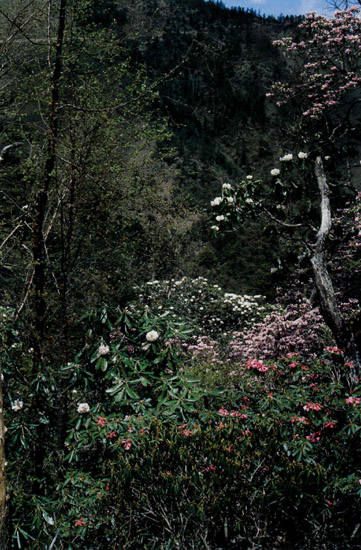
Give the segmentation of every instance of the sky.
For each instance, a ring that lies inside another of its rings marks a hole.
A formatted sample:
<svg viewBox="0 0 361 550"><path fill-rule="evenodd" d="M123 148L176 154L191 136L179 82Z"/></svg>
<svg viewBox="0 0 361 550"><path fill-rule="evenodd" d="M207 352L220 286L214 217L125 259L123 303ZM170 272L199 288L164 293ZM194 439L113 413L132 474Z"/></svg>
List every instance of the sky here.
<svg viewBox="0 0 361 550"><path fill-rule="evenodd" d="M261 14L279 16L280 14L287 15L302 15L307 13L305 12L315 11L320 14L331 16L335 10L334 8L330 9L327 0L221 0L226 7L237 7L250 8L256 11L260 10Z"/></svg>

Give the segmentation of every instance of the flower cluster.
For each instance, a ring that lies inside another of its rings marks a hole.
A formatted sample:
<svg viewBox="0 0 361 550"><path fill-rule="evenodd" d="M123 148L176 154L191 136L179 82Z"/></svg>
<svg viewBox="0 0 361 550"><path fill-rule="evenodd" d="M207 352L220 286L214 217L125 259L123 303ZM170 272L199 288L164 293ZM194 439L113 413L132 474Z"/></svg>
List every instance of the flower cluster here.
<svg viewBox="0 0 361 550"><path fill-rule="evenodd" d="M343 355L344 352L336 346L328 346L326 347L326 351L328 351L330 353L338 355Z"/></svg>
<svg viewBox="0 0 361 550"><path fill-rule="evenodd" d="M321 404L318 403L308 402L303 407L304 410L307 411L313 410L318 411L319 411L323 408Z"/></svg>
<svg viewBox="0 0 361 550"><path fill-rule="evenodd" d="M107 418L100 416L97 417L97 422L96 422L98 426L104 427L107 422Z"/></svg>
<svg viewBox="0 0 361 550"><path fill-rule="evenodd" d="M246 419L247 417L248 416L244 413L239 412L241 411L235 410L229 411L223 407L222 407L218 410L218 414L219 414L222 416L227 416L234 417L242 419Z"/></svg>
<svg viewBox="0 0 361 550"><path fill-rule="evenodd" d="M278 82L274 84L272 92L267 95L279 97L278 105L285 103L289 98L302 96L310 105L303 113L304 117L319 118L326 109L338 104L342 96L349 90L353 90L360 86L359 66L361 55L361 49L359 39L361 32L360 8L353 7L346 10L337 11L333 19L311 12L299 26L299 30L308 38L303 41L294 41L289 37L274 41L274 45L284 48L289 52L298 54L303 63L296 82L286 83Z"/></svg>
<svg viewBox="0 0 361 550"><path fill-rule="evenodd" d="M98 354L101 356L107 355L109 353L110 349L108 345L102 344L101 344L98 349Z"/></svg>
<svg viewBox="0 0 361 550"><path fill-rule="evenodd" d="M307 166L305 162L309 155L307 151L298 151L298 153L287 153L279 157L280 167L275 167L270 170L270 175L274 178L266 193L262 182L249 175L241 182L233 185L227 184L222 184L222 194L211 201L213 219L216 223L210 227L216 234L222 229L234 228L243 224L245 220L256 216L265 216L269 221L270 211L276 212L276 217L271 213L271 217L275 222L280 219L279 215L281 210L281 223L289 221L282 218L288 217L290 223L300 225L300 220L292 220L300 216L297 208L293 208L289 193L296 188L299 189L299 178L295 178L295 181L289 182L291 174L290 169L296 166L295 160L303 161L300 166L299 161L297 167L305 172ZM281 180L281 172L287 173L286 181Z"/></svg>
<svg viewBox="0 0 361 550"><path fill-rule="evenodd" d="M323 340L326 330L322 317L318 309L313 307L307 302L290 304L286 307L277 307L261 321L256 323L252 327L241 332L234 332L230 345L230 355L233 360L265 360L269 360L275 357L281 357L291 352L306 352L313 356L323 350L324 344Z"/></svg>
<svg viewBox="0 0 361 550"><path fill-rule="evenodd" d="M293 154L291 153L287 154L283 155L285 156L279 158L279 161L282 162L289 162L293 160Z"/></svg>
<svg viewBox="0 0 361 550"><path fill-rule="evenodd" d="M355 405L359 405L361 402L361 398L353 397L355 396L351 396L345 399L347 404Z"/></svg>
<svg viewBox="0 0 361 550"><path fill-rule="evenodd" d="M153 330L146 333L146 340L149 342L155 342L159 337L159 333L157 331Z"/></svg>
<svg viewBox="0 0 361 550"><path fill-rule="evenodd" d="M134 287L138 294L137 302L129 306L131 310L146 306L168 317L177 322L183 322L187 318L188 324L204 339L190 345L197 345L199 349L193 349L194 352L201 351L204 346L208 346L207 337L224 332L226 330L246 327L263 317L267 306L263 305L264 297L260 295L243 295L223 291L219 285L210 283L207 279L202 277L194 278L182 277L184 278L176 280L150 281L143 286ZM159 336L156 331L149 331L146 336L148 342L154 342Z"/></svg>
<svg viewBox="0 0 361 550"><path fill-rule="evenodd" d="M79 403L78 407L77 408L77 412L80 414L84 414L89 412L90 411L90 407L88 403Z"/></svg>
<svg viewBox="0 0 361 550"><path fill-rule="evenodd" d="M263 361L259 361L256 359L251 359L246 363L246 367L248 370L253 369L258 371L259 372L266 372L269 368L268 366L263 363Z"/></svg>
<svg viewBox="0 0 361 550"><path fill-rule="evenodd" d="M16 399L12 405L11 408L16 412L17 412L23 408L23 401Z"/></svg>

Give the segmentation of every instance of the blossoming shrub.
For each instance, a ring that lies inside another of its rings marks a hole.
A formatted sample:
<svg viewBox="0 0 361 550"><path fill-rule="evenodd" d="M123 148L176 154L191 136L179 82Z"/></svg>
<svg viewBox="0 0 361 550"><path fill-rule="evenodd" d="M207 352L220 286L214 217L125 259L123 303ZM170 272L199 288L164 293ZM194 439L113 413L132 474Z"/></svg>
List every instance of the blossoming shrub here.
<svg viewBox="0 0 361 550"><path fill-rule="evenodd" d="M52 525L56 525L56 530L67 538L68 529L62 518L71 512L62 508L61 500L66 501L65 497L57 500L58 491L70 494L71 510L78 497L76 492L91 470L97 477L101 471L100 464L106 449L101 438L95 437L92 428L94 417L97 431L106 425L105 441L110 442L118 434L123 433L121 446L127 450L133 445L128 438L126 417L133 415L154 415L165 420L176 419L183 421L186 414L192 415L210 392L200 386L197 380L190 380L177 369L183 363L182 351L173 344L179 338L184 339L188 333L181 324L171 322L166 314L156 316L148 310L133 316L127 311L108 311L103 308L85 316L82 322L86 335L84 346L74 361L64 366L57 377L62 379L61 391L55 382L51 365L43 372L32 373L33 350L24 349L20 331L13 329L9 320L1 346L2 364L6 381L5 390L6 424L8 429L7 452L10 458L7 470L11 503L10 522L15 548L45 548L51 544L50 534ZM97 504L102 481L95 477L82 498L90 509ZM64 433L72 427L67 437L66 445L59 440L58 422L63 422ZM83 527L84 515L76 518L79 529ZM76 469L69 470L69 464L74 464L77 456ZM14 341L9 348L8 333Z"/></svg>
<svg viewBox="0 0 361 550"><path fill-rule="evenodd" d="M316 357L292 353L277 359L267 360L255 356L238 363L231 390L214 393L179 371L184 365L184 357L174 342L184 337L182 327L148 311L138 315L120 312L115 316L102 309L87 317L88 333L84 347L73 363L64 366L66 427L65 446L56 448L55 420L50 413L53 409L59 414L59 395L42 375L37 380L44 400L40 417L35 416L31 385L27 391L17 378L17 393L12 392L13 408L7 407L8 442L11 543L13 549L64 548L70 550L129 549L210 550L315 548L355 550L360 547L359 513L361 493L360 441L361 419L361 384L349 391L346 377L351 365L344 364L342 351L331 345ZM32 440L42 433L44 465L41 476L30 466L34 448ZM9 361L4 363L7 372L16 371Z"/></svg>
<svg viewBox="0 0 361 550"><path fill-rule="evenodd" d="M61 538L72 550L80 540L83 548L127 548L214 549L283 548L359 548L361 536L358 528L361 491L360 442L361 416L361 386L357 386L351 396L340 375L351 367L342 364L341 351L331 346L319 360L295 354L272 362L250 361L245 367L247 374L236 390L219 396L208 410L199 406L183 418L165 417L155 408L126 416L115 412L108 414L106 403L101 414L91 411L86 422L74 423L69 433L69 463L66 481L58 486L62 523L49 528L49 532L61 531ZM85 459L91 453L92 461Z"/></svg>
<svg viewBox="0 0 361 550"><path fill-rule="evenodd" d="M338 104L343 96L356 88L360 82L359 69L360 51L358 42L361 28L360 17L360 8L354 6L348 9L336 11L332 19L312 12L307 14L304 20L298 27L302 34L304 39L296 42L290 37L274 41L274 45L281 46L288 52L297 52L300 62L299 70L295 71L293 81L288 83L277 82L273 84L273 94L279 97L279 104L285 103L287 99L294 97L302 104L307 103L309 108L303 112L303 116L309 118L319 118Z"/></svg>
<svg viewBox="0 0 361 550"><path fill-rule="evenodd" d="M146 305L150 306L152 310L160 312L167 312L173 320L187 320L187 325L192 327L196 335L203 336L213 336L218 335L225 331L246 327L263 317L267 308L264 302L265 297L259 295L251 296L225 292L216 284L211 284L207 279L200 277L193 279L184 276L183 279L166 281L150 281L141 287L136 287L137 295L137 300L131 307L135 310Z"/></svg>
<svg viewBox="0 0 361 550"><path fill-rule="evenodd" d="M233 339L230 343L230 355L233 360L246 360L250 358L269 359L293 352L305 352L312 356L317 355L323 348L326 342L332 342L332 338L317 308L306 302L293 304L288 304L286 308L280 307L276 309L261 321L249 329L242 332L234 332Z"/></svg>

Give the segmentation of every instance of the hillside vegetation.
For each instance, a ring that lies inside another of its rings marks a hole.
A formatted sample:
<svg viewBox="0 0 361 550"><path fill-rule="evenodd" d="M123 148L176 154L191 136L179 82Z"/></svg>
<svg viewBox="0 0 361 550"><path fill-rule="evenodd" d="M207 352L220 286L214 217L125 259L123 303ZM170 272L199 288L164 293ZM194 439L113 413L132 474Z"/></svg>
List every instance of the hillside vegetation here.
<svg viewBox="0 0 361 550"><path fill-rule="evenodd" d="M360 120L360 9L341 10L330 21L314 13L304 17L266 17L251 10L226 9L222 3L202 0L35 0L3 2L0 8L0 168L1 183L0 264L0 549L63 550L307 550L355 550L360 547L361 311L360 305L361 195L359 186Z"/></svg>

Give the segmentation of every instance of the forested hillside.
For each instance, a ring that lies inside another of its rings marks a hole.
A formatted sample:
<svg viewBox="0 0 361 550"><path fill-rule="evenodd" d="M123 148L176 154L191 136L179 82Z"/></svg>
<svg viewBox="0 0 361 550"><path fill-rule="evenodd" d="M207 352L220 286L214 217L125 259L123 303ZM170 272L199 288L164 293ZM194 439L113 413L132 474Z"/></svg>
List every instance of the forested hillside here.
<svg viewBox="0 0 361 550"><path fill-rule="evenodd" d="M0 4L0 321L0 549L99 550L264 550L286 549L355 550L360 547L361 308L360 73L361 10L344 4L331 20L313 13L303 17L266 17L251 10L226 9L222 3L202 0L3 0Z"/></svg>

